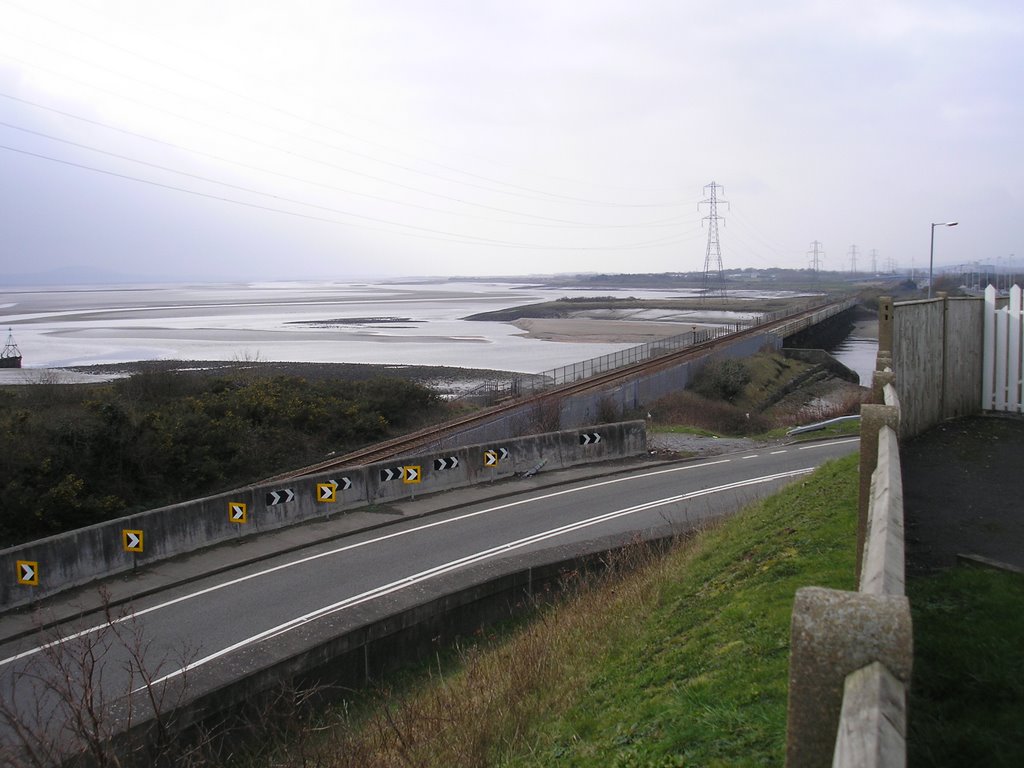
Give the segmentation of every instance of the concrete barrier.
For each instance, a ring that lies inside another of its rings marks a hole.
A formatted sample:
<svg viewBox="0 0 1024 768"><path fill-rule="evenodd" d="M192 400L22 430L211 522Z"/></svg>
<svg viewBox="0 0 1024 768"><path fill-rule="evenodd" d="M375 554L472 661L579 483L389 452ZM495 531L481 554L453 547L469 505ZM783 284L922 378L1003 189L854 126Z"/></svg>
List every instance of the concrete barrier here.
<svg viewBox="0 0 1024 768"><path fill-rule="evenodd" d="M398 459L264 485L245 487L229 492L135 514L0 551L0 611L14 608L106 576L124 573L155 562L217 544L311 520L344 513L361 507L517 476L542 465L548 470L640 455L646 451L646 434L644 421L629 421L420 453Z"/></svg>

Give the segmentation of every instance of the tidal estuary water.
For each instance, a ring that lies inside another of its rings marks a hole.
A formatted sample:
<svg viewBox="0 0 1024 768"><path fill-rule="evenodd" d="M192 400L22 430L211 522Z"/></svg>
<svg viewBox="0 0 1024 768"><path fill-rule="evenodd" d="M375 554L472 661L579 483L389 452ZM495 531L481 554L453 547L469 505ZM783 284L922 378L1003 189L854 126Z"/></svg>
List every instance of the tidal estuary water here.
<svg viewBox="0 0 1024 768"><path fill-rule="evenodd" d="M24 357L24 371L0 371L0 382L38 378L48 369L150 360L295 362L447 366L535 373L614 352L636 344L601 341L548 341L530 337L510 323L464 320L473 314L575 295L610 295L654 299L684 296L682 291L551 288L523 283L412 280L365 283L325 282L278 282L272 283L78 286L37 288L0 288L0 331L10 327ZM693 323L729 323L750 317L750 313L725 313L697 320L682 312L665 325L670 333L690 331ZM629 317L638 321L664 321L663 313L633 311Z"/></svg>
<svg viewBox="0 0 1024 768"><path fill-rule="evenodd" d="M0 290L0 328L11 327L29 370L148 360L243 360L448 366L537 372L622 349L630 344L553 342L530 339L510 323L463 320L471 314L559 298L573 291L520 284L469 282L410 282L367 283L262 283L227 285L173 285L101 286ZM620 295L653 298L676 295L680 292L629 291Z"/></svg>

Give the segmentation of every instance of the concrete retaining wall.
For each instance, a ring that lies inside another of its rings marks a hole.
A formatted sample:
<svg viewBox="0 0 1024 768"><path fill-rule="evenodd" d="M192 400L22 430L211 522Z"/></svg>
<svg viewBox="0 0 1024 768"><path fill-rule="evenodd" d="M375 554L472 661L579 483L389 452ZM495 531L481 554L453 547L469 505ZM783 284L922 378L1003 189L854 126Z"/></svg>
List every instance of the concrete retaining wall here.
<svg viewBox="0 0 1024 768"><path fill-rule="evenodd" d="M786 358L798 360L820 366L836 377L854 384L861 384L859 374L846 366L826 351L822 349L815 349L793 348L786 347L781 350Z"/></svg>
<svg viewBox="0 0 1024 768"><path fill-rule="evenodd" d="M781 348L781 337L766 333L734 341L721 340L715 349L698 359L679 363L653 372L624 377L620 383L596 390L563 396L556 392L503 414L492 421L449 434L433 446L440 449L465 443L505 439L535 432L541 429L571 429L615 418L636 409L643 408L663 396L684 389L708 362L718 359L739 359L751 356L766 347Z"/></svg>
<svg viewBox="0 0 1024 768"><path fill-rule="evenodd" d="M0 551L0 610L16 607L102 577L131 571L137 567L216 544L365 506L515 476L545 462L545 470L639 455L646 451L645 422L635 421L495 441L453 449L429 451L395 460L295 479L271 485L252 486L218 495L140 513Z"/></svg>

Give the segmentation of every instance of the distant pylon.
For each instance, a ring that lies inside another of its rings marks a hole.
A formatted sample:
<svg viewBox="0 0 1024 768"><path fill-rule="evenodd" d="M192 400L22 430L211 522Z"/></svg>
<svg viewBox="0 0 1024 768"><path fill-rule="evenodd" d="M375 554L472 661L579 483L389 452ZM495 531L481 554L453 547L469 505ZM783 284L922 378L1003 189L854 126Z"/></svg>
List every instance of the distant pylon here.
<svg viewBox="0 0 1024 768"><path fill-rule="evenodd" d="M851 249L848 255L850 256L851 264L851 273L856 275L857 271L857 245L851 245Z"/></svg>
<svg viewBox="0 0 1024 768"><path fill-rule="evenodd" d="M725 189L713 181L704 187L705 192L710 189L708 196L698 204L698 212L701 205L709 204L709 211L702 221L709 221L708 237L702 284L702 294L705 299L710 295L726 297L726 288L718 232L718 219L725 219L717 215L717 206L720 201L728 206L728 202L717 200L717 189Z"/></svg>
<svg viewBox="0 0 1024 768"><path fill-rule="evenodd" d="M819 241L816 240L811 243L811 250L807 251L810 258L810 263L812 271L817 275L821 267L821 261L824 256L824 252L821 249L823 244Z"/></svg>
<svg viewBox="0 0 1024 768"><path fill-rule="evenodd" d="M872 275L878 275L878 260L877 249L872 249L871 253Z"/></svg>

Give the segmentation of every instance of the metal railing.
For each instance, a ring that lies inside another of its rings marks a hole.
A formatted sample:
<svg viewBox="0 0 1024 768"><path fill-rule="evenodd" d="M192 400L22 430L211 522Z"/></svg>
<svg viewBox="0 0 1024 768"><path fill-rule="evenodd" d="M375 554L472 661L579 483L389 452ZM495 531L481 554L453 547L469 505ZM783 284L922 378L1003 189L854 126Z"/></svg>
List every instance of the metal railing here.
<svg viewBox="0 0 1024 768"><path fill-rule="evenodd" d="M590 359L534 374L517 374L511 378L487 381L459 395L456 400L482 400L488 402L495 402L502 399L534 394L563 385L570 384L624 367L656 358L678 350L727 336L745 329L772 323L828 303L828 298L818 298L784 310L761 313L749 321L709 328L704 328L668 337Z"/></svg>

